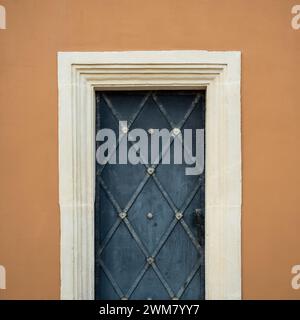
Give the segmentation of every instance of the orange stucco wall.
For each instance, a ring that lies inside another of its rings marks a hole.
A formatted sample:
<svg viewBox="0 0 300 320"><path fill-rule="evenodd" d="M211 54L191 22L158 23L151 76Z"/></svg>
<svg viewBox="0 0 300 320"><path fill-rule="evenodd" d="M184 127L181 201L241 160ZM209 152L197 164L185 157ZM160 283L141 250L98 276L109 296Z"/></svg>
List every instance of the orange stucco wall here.
<svg viewBox="0 0 300 320"><path fill-rule="evenodd" d="M300 264L300 147L300 116L299 93L300 55L300 32L291 28L291 8L298 0L150 0L0 0L7 10L7 30L0 30L0 262L7 269L7 290L0 290L0 298L59 299L59 234L58 179L57 62L56 57L57 51L162 50L175 49L242 50L242 97L243 219L242 232L243 298L289 298L300 299L300 291L293 290L290 285L292 264Z"/></svg>

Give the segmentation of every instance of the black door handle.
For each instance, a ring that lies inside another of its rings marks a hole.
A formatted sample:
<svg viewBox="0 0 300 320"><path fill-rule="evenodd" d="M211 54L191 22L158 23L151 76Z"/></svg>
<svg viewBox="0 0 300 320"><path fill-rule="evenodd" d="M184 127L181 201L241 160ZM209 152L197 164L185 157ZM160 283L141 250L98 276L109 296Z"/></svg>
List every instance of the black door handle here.
<svg viewBox="0 0 300 320"><path fill-rule="evenodd" d="M204 242L204 210L199 208L195 209L194 212L195 224L197 231L197 236L199 244L202 246Z"/></svg>
<svg viewBox="0 0 300 320"><path fill-rule="evenodd" d="M197 209L196 208L194 212L195 216L195 224L198 226L202 225L201 224L201 222L202 218L201 220L202 211L201 213L202 210L198 208Z"/></svg>

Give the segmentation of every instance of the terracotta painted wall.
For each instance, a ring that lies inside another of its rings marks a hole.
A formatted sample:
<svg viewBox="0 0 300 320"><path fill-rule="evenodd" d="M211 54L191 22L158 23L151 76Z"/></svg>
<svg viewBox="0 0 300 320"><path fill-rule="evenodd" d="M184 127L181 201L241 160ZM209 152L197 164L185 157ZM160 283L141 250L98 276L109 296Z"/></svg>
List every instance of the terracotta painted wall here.
<svg viewBox="0 0 300 320"><path fill-rule="evenodd" d="M293 290L290 285L292 264L300 264L300 169L300 107L299 103L300 45L300 32L291 28L291 7L299 1L291 0L107 0L0 0L7 10L7 29L0 31L0 262L7 269L7 290L0 290L0 299L59 299L59 232L58 181L57 68L56 53L60 51L160 50L177 49L242 50L242 85L243 229L243 295L244 299L279 298L300 299L300 291Z"/></svg>

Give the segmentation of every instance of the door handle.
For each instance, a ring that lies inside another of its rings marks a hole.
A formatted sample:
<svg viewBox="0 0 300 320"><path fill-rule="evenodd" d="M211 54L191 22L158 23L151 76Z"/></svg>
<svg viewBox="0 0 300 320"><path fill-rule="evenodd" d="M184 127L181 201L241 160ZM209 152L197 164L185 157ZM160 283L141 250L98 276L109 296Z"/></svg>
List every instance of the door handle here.
<svg viewBox="0 0 300 320"><path fill-rule="evenodd" d="M194 210L195 220L195 224L198 226L202 225L201 224L201 219L202 221L201 215L202 217L202 212L200 211L203 211L199 208L198 208Z"/></svg>
<svg viewBox="0 0 300 320"><path fill-rule="evenodd" d="M197 235L198 241L201 246L203 245L204 235L204 209L196 208L194 211L195 224L197 231Z"/></svg>

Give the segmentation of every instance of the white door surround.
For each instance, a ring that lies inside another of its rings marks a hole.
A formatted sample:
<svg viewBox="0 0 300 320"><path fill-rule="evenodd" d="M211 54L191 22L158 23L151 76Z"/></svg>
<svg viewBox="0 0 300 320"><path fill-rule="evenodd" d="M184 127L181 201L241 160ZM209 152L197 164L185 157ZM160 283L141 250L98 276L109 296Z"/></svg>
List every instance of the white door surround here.
<svg viewBox="0 0 300 320"><path fill-rule="evenodd" d="M58 52L59 122L59 194L61 221L61 299L94 299L94 192L95 170L95 90L184 89L193 89L206 88L207 95L206 104L205 215L205 299L241 299L241 119L240 85L241 73L241 52L177 51L132 51L130 52Z"/></svg>

